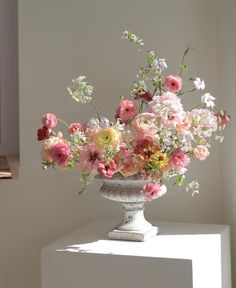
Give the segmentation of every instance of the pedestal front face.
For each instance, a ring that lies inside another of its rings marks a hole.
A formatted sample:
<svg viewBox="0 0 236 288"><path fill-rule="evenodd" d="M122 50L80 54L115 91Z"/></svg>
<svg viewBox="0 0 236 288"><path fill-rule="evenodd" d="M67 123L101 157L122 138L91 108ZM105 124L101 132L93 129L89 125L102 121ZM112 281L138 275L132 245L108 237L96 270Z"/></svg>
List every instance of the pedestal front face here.
<svg viewBox="0 0 236 288"><path fill-rule="evenodd" d="M230 281L230 259L224 258L224 269L222 269L221 255L228 255L229 249L229 230L227 226L189 224L159 223L161 234L145 242L138 242L107 240L107 233L110 227L114 225L115 221L96 221L88 224L71 234L46 247L42 251L42 288L91 288L95 287L112 288L128 287L141 288L145 287L152 288L202 288L206 287L223 288L231 288Z"/></svg>

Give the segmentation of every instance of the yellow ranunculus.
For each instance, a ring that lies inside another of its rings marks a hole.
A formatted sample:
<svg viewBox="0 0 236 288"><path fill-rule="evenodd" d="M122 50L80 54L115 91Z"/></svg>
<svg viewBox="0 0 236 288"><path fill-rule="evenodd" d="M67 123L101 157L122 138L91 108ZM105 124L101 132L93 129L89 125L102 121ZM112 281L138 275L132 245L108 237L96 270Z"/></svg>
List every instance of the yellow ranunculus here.
<svg viewBox="0 0 236 288"><path fill-rule="evenodd" d="M111 146L115 148L120 142L120 133L113 128L104 128L106 129L102 129L95 133L94 138L95 143L102 148L107 146Z"/></svg>

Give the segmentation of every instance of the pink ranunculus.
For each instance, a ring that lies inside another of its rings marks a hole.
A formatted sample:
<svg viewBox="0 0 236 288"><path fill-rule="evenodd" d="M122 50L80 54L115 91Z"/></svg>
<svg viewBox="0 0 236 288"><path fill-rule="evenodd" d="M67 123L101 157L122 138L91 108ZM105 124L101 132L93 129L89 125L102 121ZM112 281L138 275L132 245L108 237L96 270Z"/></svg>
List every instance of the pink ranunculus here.
<svg viewBox="0 0 236 288"><path fill-rule="evenodd" d="M182 78L178 76L168 75L170 76L165 77L164 84L164 86L166 90L167 91L175 93L180 91L182 87Z"/></svg>
<svg viewBox="0 0 236 288"><path fill-rule="evenodd" d="M50 129L52 129L56 127L57 125L57 119L56 115L55 115L51 113L48 113L43 115L41 120L42 120L43 125Z"/></svg>
<svg viewBox="0 0 236 288"><path fill-rule="evenodd" d="M94 172L96 171L100 160L101 160L101 152L94 143L90 143L86 145L79 148L79 152L80 156L79 166L81 170L89 173Z"/></svg>
<svg viewBox="0 0 236 288"><path fill-rule="evenodd" d="M209 156L209 151L207 147L202 145L197 146L196 148L194 148L193 152L195 157L203 161L204 160Z"/></svg>
<svg viewBox="0 0 236 288"><path fill-rule="evenodd" d="M158 129L156 123L156 115L152 113L141 113L136 116L131 123L132 128L134 131L136 135L153 135L156 133Z"/></svg>
<svg viewBox="0 0 236 288"><path fill-rule="evenodd" d="M70 157L70 149L69 145L65 142L59 142L52 146L51 150L50 151L51 158L52 158L54 162L58 164L59 166L64 167L67 165L69 157Z"/></svg>
<svg viewBox="0 0 236 288"><path fill-rule="evenodd" d="M68 130L71 135L72 135L76 132L85 132L86 128L86 125L83 123L72 123L68 126Z"/></svg>
<svg viewBox="0 0 236 288"><path fill-rule="evenodd" d="M129 100L123 99L125 100L121 100L120 106L117 108L115 117L116 119L120 118L126 125L130 120L132 120L137 113L138 111L138 109L134 102Z"/></svg>
<svg viewBox="0 0 236 288"><path fill-rule="evenodd" d="M117 171L117 165L114 160L107 162L103 161L105 162L101 162L98 164L98 168L97 170L100 175L108 178L112 178L112 177Z"/></svg>
<svg viewBox="0 0 236 288"><path fill-rule="evenodd" d="M183 168L187 166L190 162L190 160L188 156L182 151L180 149L176 149L171 155L169 161L169 165L170 163L171 167L178 171L179 171Z"/></svg>
<svg viewBox="0 0 236 288"><path fill-rule="evenodd" d="M158 197L161 191L160 185L157 183L149 183L145 185L144 185L142 190L140 192L144 197L146 200L150 202L151 201L155 198Z"/></svg>

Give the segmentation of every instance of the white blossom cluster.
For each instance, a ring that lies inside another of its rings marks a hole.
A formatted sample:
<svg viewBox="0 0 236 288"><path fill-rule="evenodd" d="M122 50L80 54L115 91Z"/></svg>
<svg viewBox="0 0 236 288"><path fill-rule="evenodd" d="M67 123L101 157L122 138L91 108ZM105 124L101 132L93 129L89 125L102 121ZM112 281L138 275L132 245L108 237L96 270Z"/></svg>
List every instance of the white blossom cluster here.
<svg viewBox="0 0 236 288"><path fill-rule="evenodd" d="M129 31L127 31L127 30L123 32L122 38L125 39L126 39L137 44L141 46L144 46L143 40L137 36L133 33Z"/></svg>
<svg viewBox="0 0 236 288"><path fill-rule="evenodd" d="M70 96L76 101L84 104L85 103L90 102L92 99L91 95L93 91L93 87L89 85L86 84L88 83L82 80L86 79L86 77L84 76L80 76L76 79L73 79L69 87L67 87L67 91L68 90Z"/></svg>

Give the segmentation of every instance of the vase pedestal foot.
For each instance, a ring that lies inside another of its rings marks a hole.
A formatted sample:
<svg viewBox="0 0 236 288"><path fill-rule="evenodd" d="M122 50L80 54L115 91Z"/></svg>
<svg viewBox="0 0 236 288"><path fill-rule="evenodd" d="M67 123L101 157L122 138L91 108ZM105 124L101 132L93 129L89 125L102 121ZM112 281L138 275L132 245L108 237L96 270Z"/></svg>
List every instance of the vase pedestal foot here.
<svg viewBox="0 0 236 288"><path fill-rule="evenodd" d="M111 239L118 240L137 241L143 242L150 239L159 233L159 228L155 226L151 226L149 230L145 231L127 231L116 229L109 231L108 236Z"/></svg>

